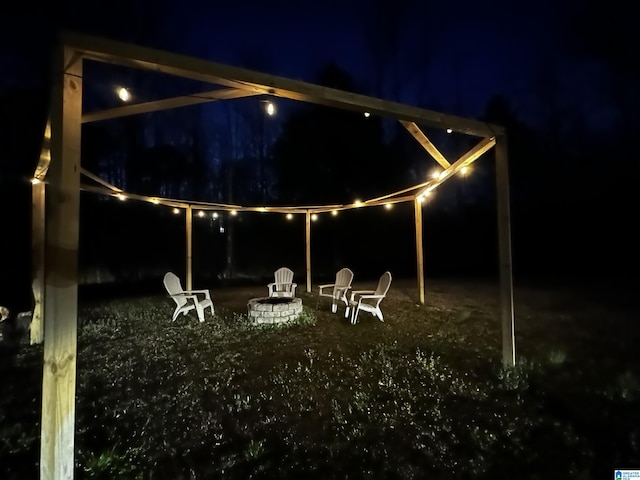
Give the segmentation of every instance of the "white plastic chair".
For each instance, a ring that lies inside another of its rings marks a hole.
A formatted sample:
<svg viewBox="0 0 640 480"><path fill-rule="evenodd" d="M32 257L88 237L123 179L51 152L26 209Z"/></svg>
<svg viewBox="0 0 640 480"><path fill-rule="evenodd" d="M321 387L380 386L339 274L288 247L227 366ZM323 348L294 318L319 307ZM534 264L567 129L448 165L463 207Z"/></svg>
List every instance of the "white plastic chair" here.
<svg viewBox="0 0 640 480"><path fill-rule="evenodd" d="M345 304L346 309L348 309L349 303L347 296L348 292L350 289L354 274L349 268L343 268L337 272L334 284L325 284L319 286L319 290L318 303L320 298L321 297L332 298L332 313L337 313L337 303L341 301Z"/></svg>
<svg viewBox="0 0 640 480"><path fill-rule="evenodd" d="M295 291L297 284L293 282L294 272L286 267L282 267L274 272L274 282L268 284L269 297L280 297L295 298Z"/></svg>
<svg viewBox="0 0 640 480"><path fill-rule="evenodd" d="M181 313L185 315L190 311L195 309L200 322L204 322L204 310L209 307L213 316L214 314L214 306L208 290L190 290L186 291L182 289L179 278L171 272L167 272L164 277L164 285L169 295L176 302L176 308L172 317L172 321L176 320L177 316ZM198 299L197 294L204 295L204 298Z"/></svg>
<svg viewBox="0 0 640 480"><path fill-rule="evenodd" d="M376 290L360 290L352 291L348 307L345 313L346 318L351 310L351 324L355 324L357 320L358 314L361 310L371 313L375 316L382 322L384 321L382 312L380 309L380 304L385 297L389 289L392 280L391 273L387 271L380 278Z"/></svg>

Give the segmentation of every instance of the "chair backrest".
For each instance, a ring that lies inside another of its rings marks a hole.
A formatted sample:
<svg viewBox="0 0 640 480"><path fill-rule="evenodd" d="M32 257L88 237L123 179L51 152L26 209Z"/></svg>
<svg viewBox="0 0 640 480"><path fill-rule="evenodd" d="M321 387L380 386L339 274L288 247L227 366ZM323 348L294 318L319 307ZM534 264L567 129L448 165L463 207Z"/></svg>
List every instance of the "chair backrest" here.
<svg viewBox="0 0 640 480"><path fill-rule="evenodd" d="M337 272L336 277L335 283L336 287L347 288L345 287L350 287L353 279L354 273L348 268L343 268Z"/></svg>
<svg viewBox="0 0 640 480"><path fill-rule="evenodd" d="M179 278L171 272L167 272L164 277L163 283L169 295L177 295L183 292ZM181 306L187 303L187 299L183 297L173 296L173 298L178 306Z"/></svg>
<svg viewBox="0 0 640 480"><path fill-rule="evenodd" d="M375 292L376 295L381 295L386 296L387 293L390 287L391 281L392 280L391 273L387 271L380 277L378 285Z"/></svg>
<svg viewBox="0 0 640 480"><path fill-rule="evenodd" d="M275 271L274 276L275 283L277 284L277 288L282 284L293 283L294 272L286 267L282 267Z"/></svg>

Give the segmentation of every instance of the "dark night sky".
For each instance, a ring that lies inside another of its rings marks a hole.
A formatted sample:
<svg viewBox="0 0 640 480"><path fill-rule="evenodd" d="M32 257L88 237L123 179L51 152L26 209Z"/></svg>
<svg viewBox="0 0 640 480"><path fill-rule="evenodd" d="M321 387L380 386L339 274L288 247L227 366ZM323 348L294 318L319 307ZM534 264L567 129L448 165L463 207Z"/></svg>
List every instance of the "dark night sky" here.
<svg viewBox="0 0 640 480"><path fill-rule="evenodd" d="M338 0L210 2L193 0L152 2L99 1L82 3L77 0L61 1L62 10L38 0L27 0L7 9L0 23L2 27L0 56L5 74L0 82L0 88L39 79L46 59L45 47L57 25L89 33L101 34L214 60L310 81L322 65L331 59L350 72L358 83L371 92L380 68L376 68L370 45L377 42L397 69L401 101L468 116L479 116L490 96L499 93L511 98L522 117L538 118L536 88L542 64L554 62L564 87L565 101L579 104L589 123L595 126L607 125L608 105L599 88L604 67L597 61L572 54L571 25L579 12L580 2L542 0L526 6L502 0L484 2L460 1L453 2ZM387 23L371 34L376 2L379 15ZM396 46L392 46L394 27L398 30ZM386 91L382 96L395 97Z"/></svg>

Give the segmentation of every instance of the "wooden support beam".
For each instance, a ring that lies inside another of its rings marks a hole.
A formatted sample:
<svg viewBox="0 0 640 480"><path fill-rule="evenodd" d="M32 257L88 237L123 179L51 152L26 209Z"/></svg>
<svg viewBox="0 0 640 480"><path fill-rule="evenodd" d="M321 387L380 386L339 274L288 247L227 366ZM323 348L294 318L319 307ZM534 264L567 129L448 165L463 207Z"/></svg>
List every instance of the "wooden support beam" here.
<svg viewBox="0 0 640 480"><path fill-rule="evenodd" d="M98 176L94 174L83 168L81 168L81 174L89 178L99 184L115 192L119 193L123 192L123 190L109 183Z"/></svg>
<svg viewBox="0 0 640 480"><path fill-rule="evenodd" d="M307 210L306 212L305 219L306 243L306 285L307 293L311 293L312 289L311 274L311 211Z"/></svg>
<svg viewBox="0 0 640 480"><path fill-rule="evenodd" d="M428 186L418 193L418 197L432 190L453 176L463 168L471 164L487 151L493 147L496 143L495 137L482 139L475 147L463 155L453 164L447 169L441 172L440 176L436 179L431 180L427 182Z"/></svg>
<svg viewBox="0 0 640 480"><path fill-rule="evenodd" d="M48 175L49 181L48 192L45 272L46 280L42 401L40 479L72 479L74 475L75 397L76 379L77 329L78 240L79 236L80 158L82 98L82 63L70 48L58 47L55 51L54 58L51 118L51 149L52 159Z"/></svg>
<svg viewBox="0 0 640 480"><path fill-rule="evenodd" d="M186 277L186 290L192 290L192 229L193 215L192 208L189 204L186 209Z"/></svg>
<svg viewBox="0 0 640 480"><path fill-rule="evenodd" d="M31 245L32 261L32 291L34 302L32 320L30 326L30 344L41 344L44 339L44 310L45 284L45 241L46 235L45 228L46 224L45 203L45 185L44 181L50 165L51 133L51 122L49 118L44 129L40 157L32 178L32 210L31 229L32 241Z"/></svg>
<svg viewBox="0 0 640 480"><path fill-rule="evenodd" d="M450 164L448 161L415 123L401 120L400 122L404 127L418 142L444 169L450 168Z"/></svg>
<svg viewBox="0 0 640 480"><path fill-rule="evenodd" d="M82 123L87 123L139 114L147 113L216 101L220 100L235 99L256 95L258 93L236 88L220 88L220 89L187 96L182 96L166 99L123 106L105 110L84 114L82 118Z"/></svg>
<svg viewBox="0 0 640 480"><path fill-rule="evenodd" d="M32 222L31 229L32 233L31 244L32 280L32 291L34 300L33 313L30 328L30 344L39 344L43 342L44 338L43 321L44 315L44 306L43 302L45 295L45 221L45 183L41 181L32 183Z"/></svg>
<svg viewBox="0 0 640 480"><path fill-rule="evenodd" d="M456 131L471 135L485 137L502 133L502 128L479 121L410 106L353 93L231 66L158 50L101 38L66 32L62 34L62 40L68 45L76 49L87 59L137 68L141 68L229 87L247 90L256 94L266 94L333 107L378 115Z"/></svg>
<svg viewBox="0 0 640 480"><path fill-rule="evenodd" d="M417 284L420 304L424 305L425 301L424 286L424 276L423 253L423 237L422 214L422 203L416 198L414 201L415 225L416 243L417 276Z"/></svg>
<svg viewBox="0 0 640 480"><path fill-rule="evenodd" d="M516 361L515 328L512 267L509 185L507 143L506 136L499 136L497 140L495 151L496 170L499 252L500 296L502 335L502 358L504 366L514 366Z"/></svg>

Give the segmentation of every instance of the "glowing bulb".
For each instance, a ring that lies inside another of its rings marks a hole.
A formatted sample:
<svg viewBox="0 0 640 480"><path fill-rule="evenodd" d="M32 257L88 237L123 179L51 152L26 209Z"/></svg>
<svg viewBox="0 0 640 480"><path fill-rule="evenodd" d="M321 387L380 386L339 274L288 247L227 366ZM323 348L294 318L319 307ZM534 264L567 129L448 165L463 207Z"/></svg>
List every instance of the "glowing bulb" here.
<svg viewBox="0 0 640 480"><path fill-rule="evenodd" d="M31 181L31 183L34 185L36 185L42 182L37 178L33 178Z"/></svg>
<svg viewBox="0 0 640 480"><path fill-rule="evenodd" d="M354 203L355 207L360 207L362 206L362 202L360 200L356 200Z"/></svg>
<svg viewBox="0 0 640 480"><path fill-rule="evenodd" d="M265 212L267 211L265 207L261 207L259 210L261 211L259 212Z"/></svg>
<svg viewBox="0 0 640 480"><path fill-rule="evenodd" d="M287 219L290 220L293 218L293 214L289 213L286 216Z"/></svg>
<svg viewBox="0 0 640 480"><path fill-rule="evenodd" d="M117 197L120 199L118 200L124 201L126 200L126 196L122 194L119 194Z"/></svg>
<svg viewBox="0 0 640 480"><path fill-rule="evenodd" d="M369 118L370 116L370 112L364 112L364 117Z"/></svg>
<svg viewBox="0 0 640 480"><path fill-rule="evenodd" d="M420 203L422 203L423 199L424 199L424 195L420 195L417 197L417 201Z"/></svg>
<svg viewBox="0 0 640 480"><path fill-rule="evenodd" d="M311 216L311 220L314 221L316 221L318 217L317 214L312 214Z"/></svg>
<svg viewBox="0 0 640 480"><path fill-rule="evenodd" d="M151 201L152 203L157 205L158 203L159 205L159 200L157 198L153 198Z"/></svg>
<svg viewBox="0 0 640 480"><path fill-rule="evenodd" d="M222 226L220 226L219 229L219 231L221 234L225 232L225 228Z"/></svg>
<svg viewBox="0 0 640 480"><path fill-rule="evenodd" d="M205 216L205 212L201 210L201 211L198 212L198 216L201 218Z"/></svg>
<svg viewBox="0 0 640 480"><path fill-rule="evenodd" d="M217 212L213 212L212 214L212 218L214 219L218 218L218 214Z"/></svg>
<svg viewBox="0 0 640 480"><path fill-rule="evenodd" d="M392 209L393 205L391 203L387 203L386 205L385 203L385 208L389 210Z"/></svg>
<svg viewBox="0 0 640 480"><path fill-rule="evenodd" d="M235 216L237 215L237 211L233 210L231 210L230 213L230 215Z"/></svg>
<svg viewBox="0 0 640 480"><path fill-rule="evenodd" d="M434 179L438 178L440 176L440 172L438 170L434 170L431 175Z"/></svg>
<svg viewBox="0 0 640 480"><path fill-rule="evenodd" d="M460 172L463 176L467 174L469 169L467 168L469 167L465 166L460 169Z"/></svg>
<svg viewBox="0 0 640 480"><path fill-rule="evenodd" d="M442 171L439 175L439 179L442 179L447 176L447 171L446 170Z"/></svg>
<svg viewBox="0 0 640 480"><path fill-rule="evenodd" d="M122 87L118 89L117 93L119 98L124 102L126 102L130 100L130 94L128 90L126 88Z"/></svg>
<svg viewBox="0 0 640 480"><path fill-rule="evenodd" d="M447 128L446 131L448 134L451 134L453 130L451 128Z"/></svg>
<svg viewBox="0 0 640 480"><path fill-rule="evenodd" d="M172 212L175 214L178 214L180 212L178 208L173 208Z"/></svg>
<svg viewBox="0 0 640 480"><path fill-rule="evenodd" d="M273 116L275 113L275 105L271 102L267 102L266 105L266 112L269 116Z"/></svg>
<svg viewBox="0 0 640 480"><path fill-rule="evenodd" d="M337 216L338 215L338 211L336 210L334 210L330 213L334 216Z"/></svg>

